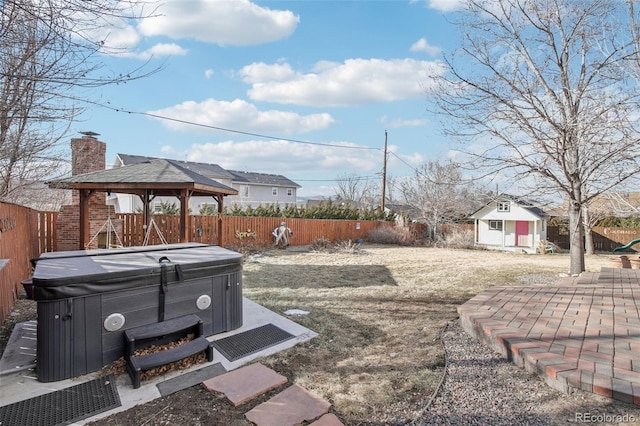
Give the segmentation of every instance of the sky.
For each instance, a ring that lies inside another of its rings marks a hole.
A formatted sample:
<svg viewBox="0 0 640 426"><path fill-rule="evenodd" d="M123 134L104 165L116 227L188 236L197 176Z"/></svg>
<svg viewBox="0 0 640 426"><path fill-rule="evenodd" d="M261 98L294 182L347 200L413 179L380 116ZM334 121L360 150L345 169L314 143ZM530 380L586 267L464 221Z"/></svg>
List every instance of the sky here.
<svg viewBox="0 0 640 426"><path fill-rule="evenodd" d="M446 158L453 143L442 134L436 117L427 112L430 77L442 71L441 56L456 47L456 33L448 20L458 4L457 0L264 1L234 0L170 0L158 4L153 17L110 28L106 45L125 48L103 55L103 72L124 73L142 66L142 71L163 68L149 77L118 85L101 87L96 104L90 104L72 130L72 137L85 130L99 133L98 139L107 144L107 165L113 164L118 153L218 164L226 169L283 175L299 184L298 197L335 196L336 179L354 175L367 182L381 183L386 136L388 147L387 176L400 178L411 176L418 164Z"/></svg>

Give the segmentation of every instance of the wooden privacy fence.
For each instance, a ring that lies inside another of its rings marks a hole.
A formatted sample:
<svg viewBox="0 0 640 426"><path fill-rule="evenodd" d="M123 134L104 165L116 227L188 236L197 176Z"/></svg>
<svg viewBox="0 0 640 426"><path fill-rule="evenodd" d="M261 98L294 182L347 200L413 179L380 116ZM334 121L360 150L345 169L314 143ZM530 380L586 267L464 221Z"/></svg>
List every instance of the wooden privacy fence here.
<svg viewBox="0 0 640 426"><path fill-rule="evenodd" d="M290 245L309 245L315 240L323 237L331 241L364 239L370 231L385 223L378 221L335 220L311 219L230 216L224 216L222 223L223 245L227 247L236 247L249 244L264 246L272 244L274 240L272 233L284 220L293 233ZM169 243L179 242L179 217L171 215L154 215L148 240L148 244L161 244L161 236ZM190 216L189 241L207 244L217 244L217 216L208 216L195 215ZM145 232L142 214L118 214L116 218L122 221L123 234L121 237L124 246L143 245Z"/></svg>
<svg viewBox="0 0 640 426"><path fill-rule="evenodd" d="M611 252L614 248L625 245L631 241L640 237L640 228L626 228L604 227L593 227L592 232L595 251L606 252ZM570 249L569 231L564 227L550 226L547 231L547 239L553 242L564 249ZM640 250L640 244L631 249Z"/></svg>
<svg viewBox="0 0 640 426"><path fill-rule="evenodd" d="M4 321L14 304L21 287L21 281L31 277L31 265L30 260L40 255L38 223L38 212L25 207L0 202L0 321Z"/></svg>

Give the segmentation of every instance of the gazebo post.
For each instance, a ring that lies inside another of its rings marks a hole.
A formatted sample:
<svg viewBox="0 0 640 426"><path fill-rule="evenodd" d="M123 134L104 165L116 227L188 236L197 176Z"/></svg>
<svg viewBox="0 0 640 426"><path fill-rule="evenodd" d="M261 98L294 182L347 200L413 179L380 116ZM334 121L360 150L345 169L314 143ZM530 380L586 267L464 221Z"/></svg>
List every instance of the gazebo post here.
<svg viewBox="0 0 640 426"><path fill-rule="evenodd" d="M185 189L180 191L180 195L179 197L181 206L180 219L180 227L179 232L180 238L180 242L184 243L189 241L188 234L188 230L190 229L189 222L189 191Z"/></svg>
<svg viewBox="0 0 640 426"><path fill-rule="evenodd" d="M80 224L79 231L79 249L81 250L85 249L89 241L89 234L90 230L89 223L89 202L90 198L94 191L89 189L79 189L79 220Z"/></svg>
<svg viewBox="0 0 640 426"><path fill-rule="evenodd" d="M223 201L224 197L221 195L217 195L219 196L214 196L217 202L218 207L217 230L217 234L218 246L222 247L223 245L222 227L223 221Z"/></svg>

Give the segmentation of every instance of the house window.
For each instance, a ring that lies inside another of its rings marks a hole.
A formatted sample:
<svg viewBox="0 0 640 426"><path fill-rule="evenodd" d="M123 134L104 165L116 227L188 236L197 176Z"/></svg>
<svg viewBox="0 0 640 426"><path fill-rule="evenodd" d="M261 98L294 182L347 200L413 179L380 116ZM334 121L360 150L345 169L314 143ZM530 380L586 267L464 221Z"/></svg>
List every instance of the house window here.
<svg viewBox="0 0 640 426"><path fill-rule="evenodd" d="M250 195L249 186L247 185L243 185L241 188L242 197L248 198Z"/></svg>
<svg viewBox="0 0 640 426"><path fill-rule="evenodd" d="M499 220L489 220L489 229L492 230L497 230L502 231L503 229L503 221Z"/></svg>
<svg viewBox="0 0 640 426"><path fill-rule="evenodd" d="M497 211L500 212L509 212L510 210L510 202L508 201L497 202Z"/></svg>
<svg viewBox="0 0 640 426"><path fill-rule="evenodd" d="M161 202L155 202L153 206L153 214L161 214L162 212L162 206Z"/></svg>
<svg viewBox="0 0 640 426"><path fill-rule="evenodd" d="M287 188L287 196L291 197L292 195L293 197L293 188Z"/></svg>
<svg viewBox="0 0 640 426"><path fill-rule="evenodd" d="M278 194L278 188L274 187L272 189L272 194L273 196L277 196Z"/></svg>

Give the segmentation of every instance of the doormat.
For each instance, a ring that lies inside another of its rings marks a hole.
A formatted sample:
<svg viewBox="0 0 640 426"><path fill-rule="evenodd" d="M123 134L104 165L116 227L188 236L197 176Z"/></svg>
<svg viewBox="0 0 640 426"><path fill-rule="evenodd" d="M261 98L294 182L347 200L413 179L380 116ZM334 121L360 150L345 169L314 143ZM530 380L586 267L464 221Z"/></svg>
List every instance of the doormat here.
<svg viewBox="0 0 640 426"><path fill-rule="evenodd" d="M295 337L289 333L272 324L268 324L231 336L212 342L215 348L229 361L234 361L285 341Z"/></svg>
<svg viewBox="0 0 640 426"><path fill-rule="evenodd" d="M113 374L87 382L11 404L0 408L0 426L56 426L67 425L87 418L120 406L121 404Z"/></svg>
<svg viewBox="0 0 640 426"><path fill-rule="evenodd" d="M156 386L162 397L179 391L196 385L216 376L226 373L228 371L219 362L211 365L189 372L180 375L157 384Z"/></svg>

